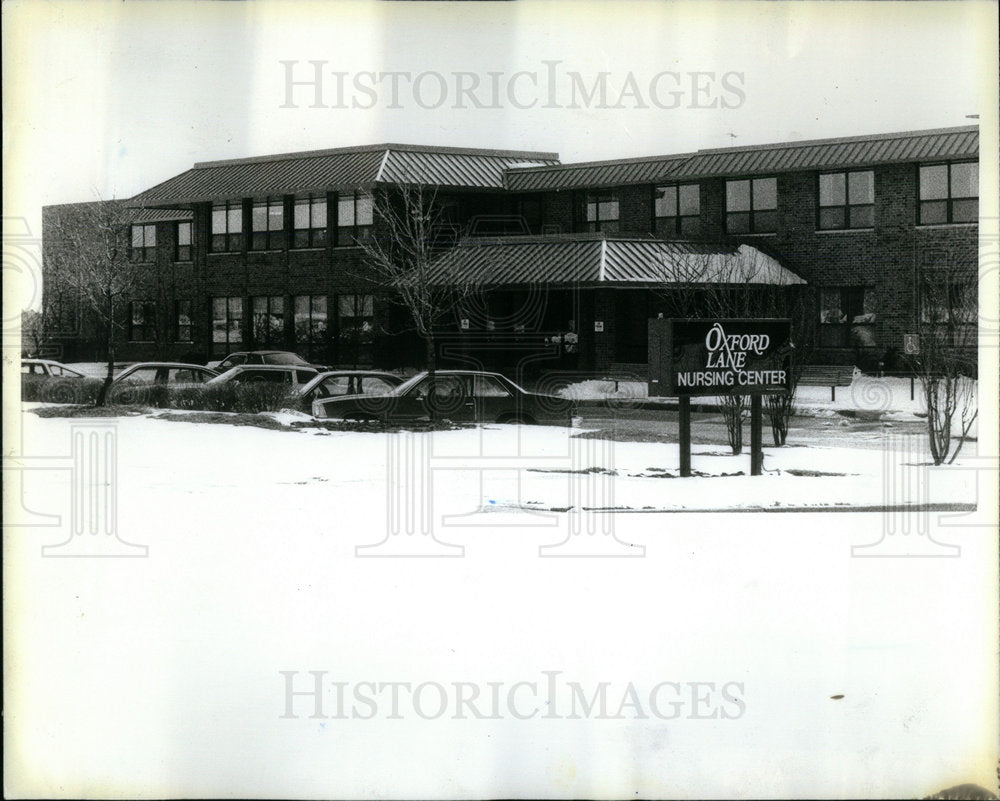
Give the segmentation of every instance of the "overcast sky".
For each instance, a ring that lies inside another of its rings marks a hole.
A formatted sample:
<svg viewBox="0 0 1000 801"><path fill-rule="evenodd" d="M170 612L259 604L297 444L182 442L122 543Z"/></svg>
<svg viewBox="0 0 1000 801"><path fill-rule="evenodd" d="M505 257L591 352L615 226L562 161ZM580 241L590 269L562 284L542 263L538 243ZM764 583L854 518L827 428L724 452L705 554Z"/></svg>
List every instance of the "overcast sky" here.
<svg viewBox="0 0 1000 801"><path fill-rule="evenodd" d="M967 115L996 113L996 3L573 3L195 3L4 2L4 119L5 217L23 216L34 233L44 204L130 196L203 160L391 141L424 144L558 151L563 161L606 159L736 145L969 124ZM314 109L314 86L287 86L287 78L313 80L313 61L321 61L321 105ZM390 72L400 72L395 100L391 91ZM460 95L457 80L479 87ZM608 86L604 103L593 89Z"/></svg>

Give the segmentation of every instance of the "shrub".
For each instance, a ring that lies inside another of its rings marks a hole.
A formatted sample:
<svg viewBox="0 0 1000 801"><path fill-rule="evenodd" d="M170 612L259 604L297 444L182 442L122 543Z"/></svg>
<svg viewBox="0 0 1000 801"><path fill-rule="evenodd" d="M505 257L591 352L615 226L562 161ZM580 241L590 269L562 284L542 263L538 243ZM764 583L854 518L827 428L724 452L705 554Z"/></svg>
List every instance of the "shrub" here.
<svg viewBox="0 0 1000 801"><path fill-rule="evenodd" d="M172 408L203 411L249 413L256 413L266 411L277 411L295 404L296 400L287 385L261 382L242 383L228 383L191 387L171 388L167 404Z"/></svg>
<svg viewBox="0 0 1000 801"><path fill-rule="evenodd" d="M103 383L102 379L90 378L74 378L52 377L37 375L21 375L21 401L30 401L67 404L77 404L94 403Z"/></svg>

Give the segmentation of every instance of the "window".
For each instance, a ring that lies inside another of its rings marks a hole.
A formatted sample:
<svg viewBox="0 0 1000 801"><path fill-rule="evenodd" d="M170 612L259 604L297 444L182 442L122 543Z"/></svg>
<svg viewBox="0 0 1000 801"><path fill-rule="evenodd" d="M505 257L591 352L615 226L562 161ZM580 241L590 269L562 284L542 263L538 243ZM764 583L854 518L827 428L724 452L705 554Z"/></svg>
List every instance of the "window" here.
<svg viewBox="0 0 1000 801"><path fill-rule="evenodd" d="M506 398L511 396L510 391L493 376L485 375L475 375L473 378L473 396L479 398Z"/></svg>
<svg viewBox="0 0 1000 801"><path fill-rule="evenodd" d="M973 284L960 282L925 280L921 288L921 322L950 325L975 323L977 319L977 302L976 289Z"/></svg>
<svg viewBox="0 0 1000 801"><path fill-rule="evenodd" d="M372 195L367 193L341 195L338 197L337 216L338 233L337 246L349 246L357 242L366 240L371 236L374 214L374 200Z"/></svg>
<svg viewBox="0 0 1000 801"><path fill-rule="evenodd" d="M932 276L924 275L920 289L920 311L921 333L940 345L971 348L977 346L978 320L978 286L976 281L955 280L950 276Z"/></svg>
<svg viewBox="0 0 1000 801"><path fill-rule="evenodd" d="M178 222L176 225L176 248L175 261L186 262L192 260L192 222Z"/></svg>
<svg viewBox="0 0 1000 801"><path fill-rule="evenodd" d="M372 295L339 295L337 299L338 321L338 360L343 363L355 365L371 364L373 356L372 349L374 333L373 299Z"/></svg>
<svg viewBox="0 0 1000 801"><path fill-rule="evenodd" d="M156 236L156 226L152 224L145 225L133 225L131 231L131 258L135 261L151 261L155 258Z"/></svg>
<svg viewBox="0 0 1000 801"><path fill-rule="evenodd" d="M824 347L874 347L876 343L874 325L876 320L874 291L870 288L862 287L823 287L820 292L820 344Z"/></svg>
<svg viewBox="0 0 1000 801"><path fill-rule="evenodd" d="M219 355L228 353L232 345L237 345L243 342L242 328L243 316L243 297L214 297L212 301L212 349L214 354Z"/></svg>
<svg viewBox="0 0 1000 801"><path fill-rule="evenodd" d="M256 346L271 347L281 345L284 341L284 296L259 296L252 298L252 325L251 329L252 341Z"/></svg>
<svg viewBox="0 0 1000 801"><path fill-rule="evenodd" d="M192 368L169 368L167 371L167 383L172 384L198 384L203 383L212 377L212 373Z"/></svg>
<svg viewBox="0 0 1000 801"><path fill-rule="evenodd" d="M292 384L292 370L266 370L249 368L242 371L233 377L231 380L238 383L254 383L256 382L278 384Z"/></svg>
<svg viewBox="0 0 1000 801"><path fill-rule="evenodd" d="M155 340L155 304L151 301L134 301L130 303L129 326L129 341L136 342L150 342Z"/></svg>
<svg viewBox="0 0 1000 801"><path fill-rule="evenodd" d="M179 300L175 302L175 316L174 339L179 342L188 342L192 341L192 300Z"/></svg>
<svg viewBox="0 0 1000 801"><path fill-rule="evenodd" d="M251 217L252 225L252 233L250 245L252 250L274 250L284 248L284 203L282 198L253 202Z"/></svg>
<svg viewBox="0 0 1000 801"><path fill-rule="evenodd" d="M700 191L698 183L655 187L654 194L655 232L663 236L677 236L688 237L697 236L700 230Z"/></svg>
<svg viewBox="0 0 1000 801"><path fill-rule="evenodd" d="M614 233L619 230L619 201L616 194L610 192L584 193L577 209L578 219L577 227L579 231L589 232L603 232Z"/></svg>
<svg viewBox="0 0 1000 801"><path fill-rule="evenodd" d="M294 205L293 221L294 225L294 232L293 247L298 248L321 247L327 243L327 203L325 195L296 199Z"/></svg>
<svg viewBox="0 0 1000 801"><path fill-rule="evenodd" d="M822 230L872 228L874 224L874 171L858 171L822 174L819 175L818 191L819 195L817 226Z"/></svg>
<svg viewBox="0 0 1000 801"><path fill-rule="evenodd" d="M214 204L212 208L212 227L211 250L215 252L235 252L241 250L243 225L242 214L242 205L240 201Z"/></svg>
<svg viewBox="0 0 1000 801"><path fill-rule="evenodd" d="M326 296L295 296L293 301L294 313L294 333L297 352L312 361L325 361L328 321L327 300Z"/></svg>
<svg viewBox="0 0 1000 801"><path fill-rule="evenodd" d="M776 177L730 181L726 182L726 225L728 234L768 233L777 231L777 194Z"/></svg>
<svg viewBox="0 0 1000 801"><path fill-rule="evenodd" d="M974 162L955 163L921 166L919 172L919 224L940 224L978 221L978 163Z"/></svg>

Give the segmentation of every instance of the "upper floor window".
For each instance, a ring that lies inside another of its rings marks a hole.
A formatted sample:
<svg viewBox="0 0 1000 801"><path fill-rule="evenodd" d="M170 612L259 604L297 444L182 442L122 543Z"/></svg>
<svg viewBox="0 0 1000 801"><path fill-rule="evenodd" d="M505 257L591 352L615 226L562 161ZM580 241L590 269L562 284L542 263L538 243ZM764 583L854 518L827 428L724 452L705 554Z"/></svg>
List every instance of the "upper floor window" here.
<svg viewBox="0 0 1000 801"><path fill-rule="evenodd" d="M320 247L325 245L327 240L327 201L325 195L295 199L293 217L294 229L293 247L297 248Z"/></svg>
<svg viewBox="0 0 1000 801"><path fill-rule="evenodd" d="M853 172L823 173L819 175L818 228L822 230L872 228L874 224L874 171L857 171Z"/></svg>
<svg viewBox="0 0 1000 801"><path fill-rule="evenodd" d="M215 252L232 252L241 250L243 225L242 212L242 203L238 201L214 204L212 208L212 227L211 250Z"/></svg>
<svg viewBox="0 0 1000 801"><path fill-rule="evenodd" d="M176 225L176 249L175 260L184 262L192 260L192 222L178 222Z"/></svg>
<svg viewBox="0 0 1000 801"><path fill-rule="evenodd" d="M654 197L655 229L657 234L668 236L681 236L686 237L697 236L700 231L700 192L698 184L683 184L656 187Z"/></svg>
<svg viewBox="0 0 1000 801"><path fill-rule="evenodd" d="M611 192L594 192L583 195L580 213L580 222L578 226L582 231L616 233L619 229L620 208L618 196Z"/></svg>
<svg viewBox="0 0 1000 801"><path fill-rule="evenodd" d="M251 250L268 250L281 249L284 244L284 203L282 198L254 202L251 215L252 227Z"/></svg>
<svg viewBox="0 0 1000 801"><path fill-rule="evenodd" d="M344 194L338 197L337 219L338 231L337 245L351 245L358 241L364 241L370 237L374 219L374 197L369 193Z"/></svg>
<svg viewBox="0 0 1000 801"><path fill-rule="evenodd" d="M765 178L726 181L726 226L728 234L768 233L777 231L777 185L776 178Z"/></svg>
<svg viewBox="0 0 1000 801"><path fill-rule="evenodd" d="M146 224L142 225L133 225L131 231L131 258L136 261L151 261L155 258L156 236L156 226L152 224Z"/></svg>
<svg viewBox="0 0 1000 801"><path fill-rule="evenodd" d="M978 218L978 162L960 162L954 163L921 166L919 172L919 195L920 201L919 220L920 224L938 224L964 222L976 222Z"/></svg>

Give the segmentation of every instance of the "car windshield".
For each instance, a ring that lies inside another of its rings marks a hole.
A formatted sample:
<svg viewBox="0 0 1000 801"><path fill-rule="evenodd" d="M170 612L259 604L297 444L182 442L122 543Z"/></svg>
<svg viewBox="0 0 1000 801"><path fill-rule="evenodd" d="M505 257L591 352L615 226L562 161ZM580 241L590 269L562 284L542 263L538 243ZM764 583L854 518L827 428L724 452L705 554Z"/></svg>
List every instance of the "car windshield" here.
<svg viewBox="0 0 1000 801"><path fill-rule="evenodd" d="M278 353L272 353L264 355L264 360L266 364L287 365L305 365L309 363L294 353L286 353L280 352Z"/></svg>

